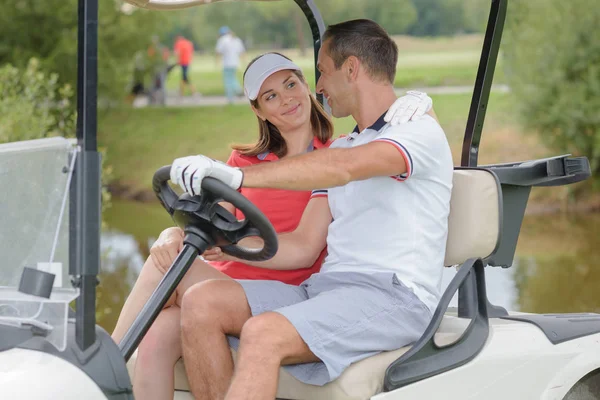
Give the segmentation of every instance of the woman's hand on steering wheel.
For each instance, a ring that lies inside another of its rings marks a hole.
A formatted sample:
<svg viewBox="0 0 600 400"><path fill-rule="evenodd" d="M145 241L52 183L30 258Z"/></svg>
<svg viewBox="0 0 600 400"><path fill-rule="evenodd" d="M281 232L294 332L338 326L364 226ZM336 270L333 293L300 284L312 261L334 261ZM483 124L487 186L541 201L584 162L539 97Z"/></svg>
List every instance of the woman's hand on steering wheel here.
<svg viewBox="0 0 600 400"><path fill-rule="evenodd" d="M183 248L184 232L180 227L169 227L161 232L158 238L152 246L150 250L150 257L158 269L164 273L170 268L173 262L182 249Z"/></svg>
<svg viewBox="0 0 600 400"><path fill-rule="evenodd" d="M243 260L227 254L219 247L215 246L205 251L202 255L203 258L208 261L231 261L248 262ZM245 247L249 249L256 248L261 248L264 246L264 242L262 238L255 236L247 237L241 240L239 244L240 246Z"/></svg>
<svg viewBox="0 0 600 400"><path fill-rule="evenodd" d="M207 261L221 261L219 262L227 261L231 261L235 260L235 258L231 256L229 256L222 251L220 247L213 247L203 252L202 257Z"/></svg>

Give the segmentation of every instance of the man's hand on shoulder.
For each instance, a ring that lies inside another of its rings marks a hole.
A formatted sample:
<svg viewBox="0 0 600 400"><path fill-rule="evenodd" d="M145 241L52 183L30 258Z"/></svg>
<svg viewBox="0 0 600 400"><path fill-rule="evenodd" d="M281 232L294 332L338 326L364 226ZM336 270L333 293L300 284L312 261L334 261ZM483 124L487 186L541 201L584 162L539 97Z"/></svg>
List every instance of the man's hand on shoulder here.
<svg viewBox="0 0 600 400"><path fill-rule="evenodd" d="M405 123L412 120L419 120L425 113L429 114L432 109L432 100L426 93L417 91L407 91L405 96L398 98L392 105L384 117L384 121L388 122L393 126Z"/></svg>
<svg viewBox="0 0 600 400"><path fill-rule="evenodd" d="M212 177L219 180L235 190L237 190L241 187L243 179L243 172L238 168L233 167L221 162L202 155L191 156L179 158L173 161L170 172L170 178L172 182L180 186L186 192L192 195L198 195L201 190L201 182L206 177Z"/></svg>

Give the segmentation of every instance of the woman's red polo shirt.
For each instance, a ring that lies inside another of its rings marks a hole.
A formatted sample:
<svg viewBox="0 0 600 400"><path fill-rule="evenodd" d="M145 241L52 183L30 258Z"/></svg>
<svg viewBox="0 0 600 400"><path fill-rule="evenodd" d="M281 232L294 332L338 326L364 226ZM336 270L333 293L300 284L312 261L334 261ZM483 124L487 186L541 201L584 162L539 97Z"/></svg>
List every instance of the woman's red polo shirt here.
<svg viewBox="0 0 600 400"><path fill-rule="evenodd" d="M242 188L241 193L260 209L271 222L278 233L291 232L298 226L302 215L311 195L311 191L297 191L274 189L252 188ZM319 271L326 253L325 247L316 261L310 268L291 270L277 270L255 267L237 261L217 262L209 262L212 266L235 279L272 280L277 280L289 284L298 285L315 273ZM256 156L245 156L234 150L226 163L232 166L244 167L280 159L273 153L263 153ZM311 147L315 149L329 146L331 142L324 144L315 138ZM243 218L242 214L236 209L236 218Z"/></svg>

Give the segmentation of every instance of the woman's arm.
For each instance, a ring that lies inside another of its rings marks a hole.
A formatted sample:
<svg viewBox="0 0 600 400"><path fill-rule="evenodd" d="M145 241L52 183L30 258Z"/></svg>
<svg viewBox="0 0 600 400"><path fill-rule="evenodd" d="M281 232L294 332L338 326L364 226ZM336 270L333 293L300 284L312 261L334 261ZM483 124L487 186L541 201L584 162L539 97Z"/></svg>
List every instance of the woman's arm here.
<svg viewBox="0 0 600 400"><path fill-rule="evenodd" d="M243 260L224 254L220 248L209 249L202 255L207 261L238 261L249 265L268 269L281 270L287 270L309 268L313 265L326 245L327 230L332 218L326 197L312 198L307 205L297 228L293 232L278 234L279 243L278 250L275 256L267 261L255 262ZM259 238L254 237L241 240L240 246L250 248L261 248L263 241Z"/></svg>

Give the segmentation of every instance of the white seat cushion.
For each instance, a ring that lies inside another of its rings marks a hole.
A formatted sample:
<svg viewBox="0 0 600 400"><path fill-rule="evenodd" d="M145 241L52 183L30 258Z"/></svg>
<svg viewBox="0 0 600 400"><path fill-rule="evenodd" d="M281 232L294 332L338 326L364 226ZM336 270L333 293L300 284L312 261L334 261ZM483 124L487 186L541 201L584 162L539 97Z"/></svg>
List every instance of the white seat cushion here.
<svg viewBox="0 0 600 400"><path fill-rule="evenodd" d="M338 379L323 386L317 386L301 383L283 369L280 370L277 398L282 399L305 400L364 400L382 391L383 385L383 379L385 371L390 364L410 349L410 345L398 350L382 353L349 366ZM183 361L181 359L175 366L175 379L176 399L194 399L191 395ZM435 339L437 344L444 345L454 343L460 336L465 327L460 327L453 332L438 332ZM127 364L130 375L133 380L137 350ZM235 361L235 352L233 352Z"/></svg>
<svg viewBox="0 0 600 400"><path fill-rule="evenodd" d="M448 223L448 236L444 266L460 265L470 258L478 257L485 258L491 255L496 249L500 239L502 211L501 187L496 176L490 171L478 169L455 169L453 177L453 187L451 196L450 213Z"/></svg>

